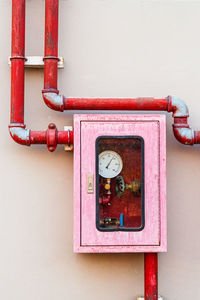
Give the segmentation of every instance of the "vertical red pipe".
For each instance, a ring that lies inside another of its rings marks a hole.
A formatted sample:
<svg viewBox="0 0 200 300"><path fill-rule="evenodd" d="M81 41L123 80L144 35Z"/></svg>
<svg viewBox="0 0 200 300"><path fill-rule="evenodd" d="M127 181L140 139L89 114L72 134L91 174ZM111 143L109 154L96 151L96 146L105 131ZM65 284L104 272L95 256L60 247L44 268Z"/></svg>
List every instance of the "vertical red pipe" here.
<svg viewBox="0 0 200 300"><path fill-rule="evenodd" d="M158 300L158 266L157 253L145 253L144 255L144 259L145 277L145 300Z"/></svg>
<svg viewBox="0 0 200 300"><path fill-rule="evenodd" d="M25 39L25 0L12 0L12 36L11 71L11 123L9 127L10 134L14 141L20 144L29 146L32 144L47 144L48 149L52 152L56 149L57 144L66 144L71 145L73 142L73 131L58 131L55 124L51 123L46 131L32 131L28 129L25 129L24 120L24 83ZM58 0L46 0L47 9L47 13L46 17L48 21L46 24L46 43L45 52L47 56L45 59L47 86L52 86L55 90L57 86L57 55L58 33Z"/></svg>
<svg viewBox="0 0 200 300"><path fill-rule="evenodd" d="M58 53L58 18L59 4L59 0L46 0L45 3L45 54L44 61L45 65L44 74L44 88L43 92L51 92L58 93L57 86L57 75Z"/></svg>
<svg viewBox="0 0 200 300"><path fill-rule="evenodd" d="M25 44L25 0L12 0L12 41L11 64L11 119L11 123L19 123L24 124L24 64L25 58L24 59Z"/></svg>

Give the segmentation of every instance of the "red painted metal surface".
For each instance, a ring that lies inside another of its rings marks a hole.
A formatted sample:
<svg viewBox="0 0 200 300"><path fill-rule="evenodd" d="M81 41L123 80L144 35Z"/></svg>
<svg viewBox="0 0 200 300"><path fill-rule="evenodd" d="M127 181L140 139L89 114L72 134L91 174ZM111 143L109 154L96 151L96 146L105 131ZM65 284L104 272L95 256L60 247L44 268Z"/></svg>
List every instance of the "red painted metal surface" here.
<svg viewBox="0 0 200 300"><path fill-rule="evenodd" d="M50 152L53 152L56 148L58 144L62 144L73 145L73 131L58 131L55 124L51 123L50 123L47 130L45 131L30 131L30 144L47 144L47 147Z"/></svg>
<svg viewBox="0 0 200 300"><path fill-rule="evenodd" d="M167 111L168 109L168 104L169 100L168 97L166 98L161 99L149 98L126 98L122 99L118 98L70 98L64 98L64 110L140 110L163 111Z"/></svg>
<svg viewBox="0 0 200 300"><path fill-rule="evenodd" d="M179 142L183 144L188 145L200 144L200 131L195 131L188 126L187 119L189 115L187 107L183 101L175 97L169 96L165 98L123 98L125 99L119 98L66 98L63 96L52 93L44 93L43 96L45 102L50 108L58 111L71 110L119 110L121 111L126 110L157 111L164 111L171 112L174 119L173 129L174 135Z"/></svg>
<svg viewBox="0 0 200 300"><path fill-rule="evenodd" d="M182 100L171 96L159 99L149 98L128 98L124 99L110 98L66 98L60 95L57 89L57 72L58 50L58 14L59 0L46 0L45 9L45 58L44 56L45 63L44 80L43 99L47 106L57 111L72 110L133 110L165 111L172 112L174 119L173 131L176 138L180 143L187 145L200 144L200 132L192 130L187 123L187 118L189 115L187 107Z"/></svg>
<svg viewBox="0 0 200 300"><path fill-rule="evenodd" d="M24 121L24 83L25 39L25 0L12 0L12 44L11 67L11 118L9 128L10 134L14 141L22 145L30 146L32 144L46 144L49 151L53 152L56 148L58 144L64 144L73 145L73 131L58 131L55 125L51 123L46 131L32 131L26 128ZM58 33L51 33L52 28L51 23L58 18L58 1L51 0L45 3L51 7L51 14L47 16L49 26L47 26L46 43L45 51L47 56L45 60L47 74L48 72L47 81L48 85L54 88L57 83L57 58L52 57L48 57L50 54L57 57ZM56 68L55 65L55 60L56 62Z"/></svg>
<svg viewBox="0 0 200 300"><path fill-rule="evenodd" d="M200 131L193 131L187 123L188 112L186 106L182 101L178 101L168 97L161 99L146 98L130 99L90 99L68 98L58 95L57 84L58 41L58 10L59 0L46 0L45 39L45 55L44 60L45 64L44 79L44 99L46 103L50 108L61 111L70 109L75 110L154 110L173 112L174 122L173 126L174 134L178 141L186 145L200 144ZM46 131L33 131L25 129L24 120L24 72L25 50L25 0L12 0L12 45L11 68L11 124L9 127L11 136L17 143L28 146L32 144L47 144L49 151L54 151L57 144L73 144L73 132L57 131L55 124L50 124ZM156 300L158 296L157 293L157 254L145 254L145 300Z"/></svg>
<svg viewBox="0 0 200 300"><path fill-rule="evenodd" d="M158 298L158 268L157 253L146 253L145 255L144 253L144 258L145 266L144 264L145 278L145 300L157 300Z"/></svg>
<svg viewBox="0 0 200 300"><path fill-rule="evenodd" d="M24 124L24 65L25 57L24 59L25 39L25 0L18 1L14 0L12 2L12 39L11 62L11 123L19 123Z"/></svg>
<svg viewBox="0 0 200 300"><path fill-rule="evenodd" d="M45 54L44 61L45 65L44 72L44 88L43 92L60 93L57 89L57 75L58 53L58 16L59 4L59 0L46 0L45 3Z"/></svg>
<svg viewBox="0 0 200 300"><path fill-rule="evenodd" d="M199 144L200 142L200 131L194 131L187 125L187 118L189 115L187 107L183 101L174 97L168 97L160 99L148 98L125 99L93 98L66 98L60 95L54 95L60 93L57 89L57 72L58 50L58 16L59 0L45 0L45 56L44 58L45 62L44 81L43 98L45 102L50 108L58 111L71 110L141 110L164 111L172 112L174 119L173 131L176 138L180 143L188 145Z"/></svg>
<svg viewBox="0 0 200 300"><path fill-rule="evenodd" d="M46 105L50 108L54 110L63 112L64 110L64 105L63 96L52 92L53 93L49 92L45 92L45 90L43 90L43 99Z"/></svg>
<svg viewBox="0 0 200 300"><path fill-rule="evenodd" d="M28 129L25 129L25 125L21 124L14 123L10 125L9 124L9 128L10 134L14 141L18 143L19 144L29 146L32 144L47 144L47 147L50 152L53 152L56 148L58 144L62 144L73 145L73 131L58 131L54 123L49 124L48 129L45 131L32 131Z"/></svg>

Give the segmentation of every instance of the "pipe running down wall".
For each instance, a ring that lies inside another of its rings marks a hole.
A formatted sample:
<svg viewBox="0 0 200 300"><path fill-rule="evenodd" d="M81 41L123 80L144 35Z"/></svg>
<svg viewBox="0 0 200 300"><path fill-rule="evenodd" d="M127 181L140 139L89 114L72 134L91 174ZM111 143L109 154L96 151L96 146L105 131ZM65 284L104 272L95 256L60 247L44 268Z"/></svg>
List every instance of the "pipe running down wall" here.
<svg viewBox="0 0 200 300"><path fill-rule="evenodd" d="M11 104L10 123L9 128L10 134L14 141L22 145L30 146L32 144L46 144L49 151L53 152L56 148L58 144L68 144L69 146L73 144L73 131L58 131L55 124L52 123L48 125L48 129L45 131L34 131L27 129L24 123L24 63L26 59L25 56L25 0L12 0L12 36L11 71Z"/></svg>
<svg viewBox="0 0 200 300"><path fill-rule="evenodd" d="M145 278L145 300L157 300L158 298L158 260L157 253L146 253L148 254L144 254L144 260Z"/></svg>
<svg viewBox="0 0 200 300"><path fill-rule="evenodd" d="M131 110L136 111L140 110L153 111L166 111L171 113L174 119L173 130L175 136L178 141L183 144L188 145L200 144L200 131L195 131L189 127L187 120L189 116L188 108L184 102L178 98L173 96L158 99L150 98L128 98L124 99L110 98L67 98L59 94L57 87L57 83L58 43L58 22L59 0L45 0L45 49L44 62L45 66L44 73L44 88L42 92L44 101L50 108L58 111L71 110ZM56 149L57 144L64 144L73 145L73 131L58 131L55 124L51 123L46 131L34 131L27 129L24 123L24 75L25 49L25 0L12 0L12 43L11 66L11 115L9 128L10 134L14 141L22 145L41 144L47 144L48 150L52 152ZM158 297L157 253L145 253L145 300L156 300Z"/></svg>

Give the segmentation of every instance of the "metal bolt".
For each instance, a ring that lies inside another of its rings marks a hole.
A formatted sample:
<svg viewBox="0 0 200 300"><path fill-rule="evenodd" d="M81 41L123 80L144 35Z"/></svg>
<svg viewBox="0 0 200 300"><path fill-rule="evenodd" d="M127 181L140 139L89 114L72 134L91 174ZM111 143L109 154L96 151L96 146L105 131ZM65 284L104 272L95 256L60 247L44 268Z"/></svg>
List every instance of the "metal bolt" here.
<svg viewBox="0 0 200 300"><path fill-rule="evenodd" d="M48 129L55 129L55 127L56 127L54 123L50 123L48 127L50 128Z"/></svg>
<svg viewBox="0 0 200 300"><path fill-rule="evenodd" d="M50 148L49 146L49 151L52 152L56 149L55 148L51 146Z"/></svg>

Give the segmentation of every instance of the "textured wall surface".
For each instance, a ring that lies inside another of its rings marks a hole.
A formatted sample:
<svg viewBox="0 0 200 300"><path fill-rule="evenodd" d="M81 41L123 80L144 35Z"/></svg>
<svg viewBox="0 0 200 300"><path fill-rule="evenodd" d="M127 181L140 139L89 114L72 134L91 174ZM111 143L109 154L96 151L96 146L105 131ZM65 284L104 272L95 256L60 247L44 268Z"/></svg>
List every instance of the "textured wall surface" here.
<svg viewBox="0 0 200 300"><path fill-rule="evenodd" d="M53 155L42 146L23 147L14 143L8 135L10 87L10 70L7 64L7 58L10 54L11 0L0 0L1 38L0 60L1 110L0 122L1 132L0 230L0 298L7 300L58 300L75 299L134 300L137 295L143 295L143 254L125 254L75 255L72 250L73 182L73 154L64 152L61 146ZM60 0L59 54L65 57L65 69L59 71L59 89L67 96L100 96L110 97L153 96L166 96L172 93L186 100L190 111L190 124L195 129L200 129L200 103L199 99L200 73L200 1L162 0ZM200 275L200 242L199 227L200 195L199 191L200 179L200 146L190 147L179 144L173 136L171 128L172 120L169 114L167 120L167 180L168 202L168 254L159 254L159 291L165 300L183 300L197 298L200 291L199 279ZM43 70L26 70L26 90L25 123L34 130L46 129L48 123L55 122L60 130L65 125L72 125L72 112L61 113L52 111L43 104L41 94L43 82ZM43 55L44 13L44 0L27 0L26 55Z"/></svg>

